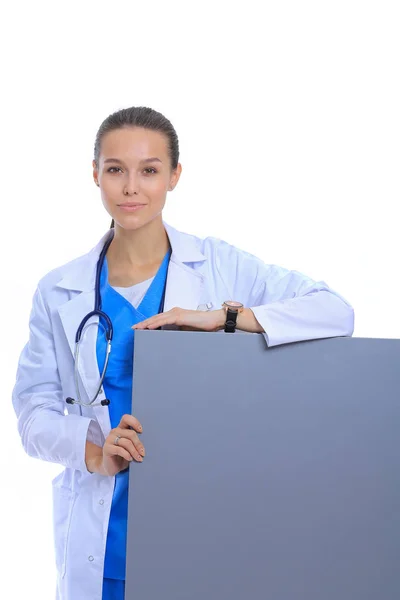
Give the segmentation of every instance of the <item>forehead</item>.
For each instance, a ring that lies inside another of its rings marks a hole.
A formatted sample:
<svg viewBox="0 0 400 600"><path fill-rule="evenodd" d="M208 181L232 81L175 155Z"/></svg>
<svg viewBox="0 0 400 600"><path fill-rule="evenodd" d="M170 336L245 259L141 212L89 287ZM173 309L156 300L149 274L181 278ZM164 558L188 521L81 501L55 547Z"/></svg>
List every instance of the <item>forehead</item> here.
<svg viewBox="0 0 400 600"><path fill-rule="evenodd" d="M105 134L101 141L100 158L104 160L110 157L128 160L139 160L151 157L157 157L164 161L168 159L168 153L167 140L165 135L159 132L147 129L135 127L125 127L120 129L114 130Z"/></svg>

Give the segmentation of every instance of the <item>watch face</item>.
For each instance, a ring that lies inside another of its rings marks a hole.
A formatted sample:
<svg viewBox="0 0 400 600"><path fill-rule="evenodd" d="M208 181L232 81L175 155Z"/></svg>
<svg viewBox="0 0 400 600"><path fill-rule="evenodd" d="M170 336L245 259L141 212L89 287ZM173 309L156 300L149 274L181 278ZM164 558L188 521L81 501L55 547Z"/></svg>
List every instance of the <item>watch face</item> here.
<svg viewBox="0 0 400 600"><path fill-rule="evenodd" d="M228 308L237 309L241 309L243 306L243 304L239 302L233 301L225 301L225 303L224 303Z"/></svg>

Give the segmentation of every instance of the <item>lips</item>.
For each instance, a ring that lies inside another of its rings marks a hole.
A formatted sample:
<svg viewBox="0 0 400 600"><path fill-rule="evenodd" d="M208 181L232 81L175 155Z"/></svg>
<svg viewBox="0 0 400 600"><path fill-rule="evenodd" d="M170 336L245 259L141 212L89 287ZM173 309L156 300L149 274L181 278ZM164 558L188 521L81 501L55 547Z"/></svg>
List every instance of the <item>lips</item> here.
<svg viewBox="0 0 400 600"><path fill-rule="evenodd" d="M140 210L146 206L147 205L136 203L123 203L125 204L118 205L119 209L122 211L126 213L132 213Z"/></svg>

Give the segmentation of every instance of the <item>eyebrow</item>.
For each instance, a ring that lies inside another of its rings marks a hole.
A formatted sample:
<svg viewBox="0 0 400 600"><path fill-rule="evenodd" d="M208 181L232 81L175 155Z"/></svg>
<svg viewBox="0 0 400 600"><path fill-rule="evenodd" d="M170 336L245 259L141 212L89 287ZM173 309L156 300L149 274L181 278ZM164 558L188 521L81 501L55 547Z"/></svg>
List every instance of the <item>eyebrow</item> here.
<svg viewBox="0 0 400 600"><path fill-rule="evenodd" d="M151 157L151 158L144 159L140 162L144 163L157 162L163 163L162 162L159 158L155 157ZM109 158L105 160L104 163L114 163L123 164L123 161L119 160L121 159L113 158Z"/></svg>

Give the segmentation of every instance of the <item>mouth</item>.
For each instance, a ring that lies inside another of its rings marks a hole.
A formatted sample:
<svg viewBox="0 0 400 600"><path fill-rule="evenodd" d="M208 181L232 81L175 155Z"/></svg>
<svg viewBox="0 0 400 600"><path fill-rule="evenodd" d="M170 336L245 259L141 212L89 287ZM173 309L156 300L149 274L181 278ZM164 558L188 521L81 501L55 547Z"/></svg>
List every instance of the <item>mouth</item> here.
<svg viewBox="0 0 400 600"><path fill-rule="evenodd" d="M125 211L132 212L140 209L146 206L145 204L135 203L124 203L116 206Z"/></svg>

